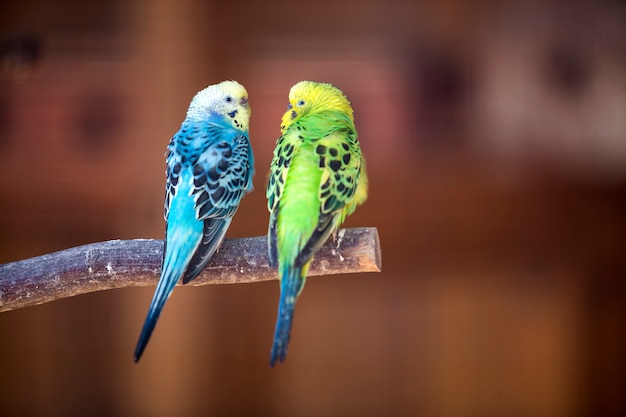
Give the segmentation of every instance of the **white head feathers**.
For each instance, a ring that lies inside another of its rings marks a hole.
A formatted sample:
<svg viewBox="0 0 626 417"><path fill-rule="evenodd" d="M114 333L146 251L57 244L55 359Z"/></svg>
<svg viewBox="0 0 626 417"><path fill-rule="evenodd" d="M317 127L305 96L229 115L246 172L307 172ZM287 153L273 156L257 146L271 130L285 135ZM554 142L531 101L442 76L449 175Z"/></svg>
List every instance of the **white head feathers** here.
<svg viewBox="0 0 626 417"><path fill-rule="evenodd" d="M224 81L217 84L211 85L197 93L191 101L187 114L187 119L195 121L203 121L212 115L219 115L224 117L224 119L232 123L233 128L246 132L248 132L250 112L250 107L248 103L248 94L246 90L242 85L235 81Z"/></svg>

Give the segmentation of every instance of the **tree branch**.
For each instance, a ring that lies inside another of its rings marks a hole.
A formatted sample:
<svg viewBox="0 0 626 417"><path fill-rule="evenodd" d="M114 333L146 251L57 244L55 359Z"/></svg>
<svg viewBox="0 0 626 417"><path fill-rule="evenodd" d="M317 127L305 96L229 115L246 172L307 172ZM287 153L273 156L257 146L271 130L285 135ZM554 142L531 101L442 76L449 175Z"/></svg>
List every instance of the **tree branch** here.
<svg viewBox="0 0 626 417"><path fill-rule="evenodd" d="M0 265L0 312L43 303L63 298L96 291L118 288L155 285L159 277L163 246L163 240L140 239L136 240L117 240L90 244L16 262ZM246 283L277 279L277 271L268 265L266 236L249 238L227 239L199 276L188 285ZM308 276L364 272L379 272L381 268L381 250L376 228L352 228L340 230L335 241L331 238L315 257Z"/></svg>

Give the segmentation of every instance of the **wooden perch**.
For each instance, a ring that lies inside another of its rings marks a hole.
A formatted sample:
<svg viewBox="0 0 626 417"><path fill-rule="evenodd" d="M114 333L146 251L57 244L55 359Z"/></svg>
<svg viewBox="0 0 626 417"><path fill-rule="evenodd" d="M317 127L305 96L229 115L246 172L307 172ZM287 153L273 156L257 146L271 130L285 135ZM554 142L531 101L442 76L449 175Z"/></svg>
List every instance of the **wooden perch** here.
<svg viewBox="0 0 626 417"><path fill-rule="evenodd" d="M156 285L160 272L163 244L161 240L140 239L136 240L117 240L90 244L16 262L0 265L0 312L43 303L63 298L96 291L118 288ZM227 239L199 276L187 285L246 283L277 279L276 269L269 268L267 254L267 237ZM336 240L330 239L316 256L308 276L364 272L379 272L381 268L381 250L376 228L352 228L339 230Z"/></svg>

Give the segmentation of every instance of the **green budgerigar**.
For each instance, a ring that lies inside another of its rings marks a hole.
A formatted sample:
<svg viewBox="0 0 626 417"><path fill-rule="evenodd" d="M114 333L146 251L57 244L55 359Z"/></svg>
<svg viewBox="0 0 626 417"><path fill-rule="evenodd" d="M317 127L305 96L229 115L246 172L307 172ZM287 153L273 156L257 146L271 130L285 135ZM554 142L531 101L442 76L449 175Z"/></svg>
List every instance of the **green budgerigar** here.
<svg viewBox="0 0 626 417"><path fill-rule="evenodd" d="M282 118L281 131L273 156L266 194L270 213L268 232L268 244L270 265L278 268L281 291L273 346L269 365L274 366L277 360L283 362L286 357L296 300L303 288L309 266L315 254L328 238L356 208L367 199L367 178L364 158L361 152L354 123L353 111L347 97L337 88L330 84L302 80L290 89L288 109Z"/></svg>

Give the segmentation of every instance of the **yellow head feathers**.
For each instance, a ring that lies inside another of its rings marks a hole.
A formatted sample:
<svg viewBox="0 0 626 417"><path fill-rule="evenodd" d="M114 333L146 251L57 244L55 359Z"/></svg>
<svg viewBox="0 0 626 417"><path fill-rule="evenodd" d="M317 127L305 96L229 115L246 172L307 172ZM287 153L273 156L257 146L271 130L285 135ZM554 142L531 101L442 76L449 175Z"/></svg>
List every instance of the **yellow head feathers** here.
<svg viewBox="0 0 626 417"><path fill-rule="evenodd" d="M349 101L342 91L330 84L310 81L300 81L293 86L290 91L288 109L283 116L281 122L281 132L283 132L296 120L306 115L322 111L338 111L347 115L352 121L354 120L353 111Z"/></svg>

